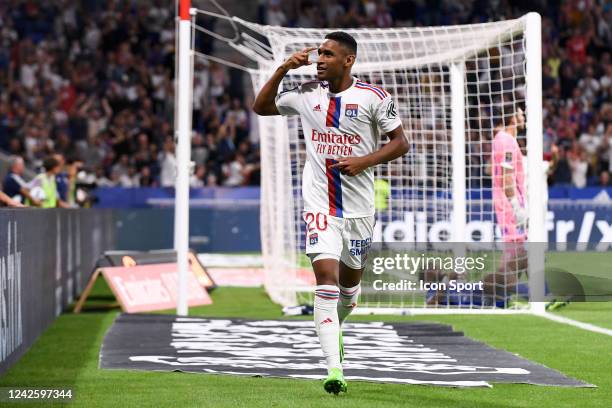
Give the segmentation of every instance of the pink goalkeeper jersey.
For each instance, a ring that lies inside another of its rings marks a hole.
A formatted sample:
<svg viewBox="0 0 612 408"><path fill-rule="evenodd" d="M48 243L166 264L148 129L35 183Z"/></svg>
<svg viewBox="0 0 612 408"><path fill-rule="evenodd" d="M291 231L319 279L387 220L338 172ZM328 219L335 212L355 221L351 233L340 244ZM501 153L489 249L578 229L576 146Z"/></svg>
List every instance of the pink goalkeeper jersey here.
<svg viewBox="0 0 612 408"><path fill-rule="evenodd" d="M527 203L526 198L525 174L522 153L515 137L502 129L494 136L492 153L493 161L493 200L498 224L499 224L504 242L522 240L526 240L526 231L518 227L515 218L511 203L504 193L503 182L503 168L507 169L513 172L514 176L514 183L516 187L516 194L521 206L525 208Z"/></svg>

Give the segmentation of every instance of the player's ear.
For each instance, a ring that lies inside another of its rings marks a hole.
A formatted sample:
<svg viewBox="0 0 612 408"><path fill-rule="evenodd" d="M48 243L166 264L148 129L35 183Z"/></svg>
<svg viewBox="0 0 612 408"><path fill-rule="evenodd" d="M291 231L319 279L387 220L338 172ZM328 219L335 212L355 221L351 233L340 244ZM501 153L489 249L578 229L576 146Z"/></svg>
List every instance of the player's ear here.
<svg viewBox="0 0 612 408"><path fill-rule="evenodd" d="M349 66L349 67L353 65L355 61L356 57L355 55L351 54L350 54L346 56L345 65L345 66Z"/></svg>

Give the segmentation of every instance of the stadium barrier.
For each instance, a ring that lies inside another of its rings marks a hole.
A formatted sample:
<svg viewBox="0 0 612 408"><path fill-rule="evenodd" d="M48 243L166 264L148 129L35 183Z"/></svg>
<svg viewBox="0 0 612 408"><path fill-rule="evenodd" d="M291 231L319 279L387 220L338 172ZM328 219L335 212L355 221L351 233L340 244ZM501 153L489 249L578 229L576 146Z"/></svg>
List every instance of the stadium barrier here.
<svg viewBox="0 0 612 408"><path fill-rule="evenodd" d="M83 290L100 253L115 246L115 228L114 215L111 210L91 209L69 210L58 209L38 210L0 210L0 375L21 357L44 331Z"/></svg>
<svg viewBox="0 0 612 408"><path fill-rule="evenodd" d="M192 189L190 196L190 236L189 245L197 252L261 252L260 225L260 192L258 187L234 188L220 188ZM97 205L103 208L114 207L117 224L117 249L128 250L146 250L173 247L174 230L173 188L124 189L120 188L104 188L95 191L99 200ZM549 199L545 227L549 243L581 242L590 244L605 250L612 246L600 245L612 241L612 188L607 189L591 187L582 189L560 186L549 187ZM469 218L467 228L478 236L492 238L495 228L490 196L483 195L481 199L473 200L473 206L481 205L486 208L470 208L470 214L478 216ZM415 222L410 222L413 217L398 213L393 226L376 232L376 241L386 236L394 236L393 232L385 229L415 229Z"/></svg>
<svg viewBox="0 0 612 408"><path fill-rule="evenodd" d="M126 209L145 208L174 208L174 189L157 187L137 188L105 187L94 189L93 194L96 198L96 208L122 208ZM190 189L190 204L192 208L208 208L212 209L219 208L237 207L242 208L259 207L261 192L259 187L239 187L235 188L223 187L206 187ZM569 186L553 186L548 188L549 200L578 201L604 203L612 203L612 187L605 188L597 187L576 188ZM481 190L471 189L467 191L473 199L491 199L491 189ZM397 194L398 190L392 190L391 195Z"/></svg>
<svg viewBox="0 0 612 408"><path fill-rule="evenodd" d="M205 209L192 206L190 213L190 235L189 246L199 253L210 252L261 252L259 207L249 208L215 208ZM611 241L612 217L612 203L581 202L550 200L546 218L546 229L549 243L584 242L595 246ZM117 223L117 249L126 250L147 250L173 247L173 225L174 213L172 209L165 208L155 209L114 210ZM382 229L376 229L376 241L394 235L393 230L416 229L418 220L407 220L404 213L393 225ZM493 236L495 225L492 219L486 220L469 220L467 227L471 230L485 236ZM440 227L437 222L430 227Z"/></svg>
<svg viewBox="0 0 612 408"><path fill-rule="evenodd" d="M248 208L237 208L233 205L226 208L191 208L190 213L190 233L189 246L197 252L246 252L261 251L260 234L259 206ZM173 248L173 240L174 210L170 208L155 209L136 209L130 210L122 209L114 210L115 217L117 222L117 250L134 250L141 251L164 248Z"/></svg>

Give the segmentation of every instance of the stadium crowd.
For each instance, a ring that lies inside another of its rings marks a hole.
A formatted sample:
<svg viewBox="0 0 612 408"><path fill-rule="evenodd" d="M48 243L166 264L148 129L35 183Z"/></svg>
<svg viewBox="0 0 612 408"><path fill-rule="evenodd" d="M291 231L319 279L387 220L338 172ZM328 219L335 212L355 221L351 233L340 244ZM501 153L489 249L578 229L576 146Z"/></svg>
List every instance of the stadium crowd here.
<svg viewBox="0 0 612 408"><path fill-rule="evenodd" d="M589 185L612 186L610 175L612 166L612 4L604 0L513 1L503 0L466 0L462 1L442 0L427 1L421 0L330 0L325 3L325 12L321 13L316 1L292 0L288 1L271 0L260 8L260 22L264 24L303 27L364 27L425 26L480 23L518 17L530 11L537 11L542 15L544 131L545 154L554 164L549 173L549 185L572 185L580 188Z"/></svg>
<svg viewBox="0 0 612 408"><path fill-rule="evenodd" d="M62 0L43 2L24 0L6 0L0 3L0 149L14 156L23 158L29 167L39 168L54 155L69 163L80 162L87 181L100 186L172 186L174 182L175 148L173 139L174 93L174 6L168 1ZM484 22L519 16L532 9L543 14L543 67L545 151L556 155L556 163L548 183L583 187L588 184L610 185L612 165L612 60L612 6L603 0L530 1L472 0L457 2L450 0L327 0L322 14L319 2L308 0L270 0L260 2L259 19L264 24L309 27L376 27L440 25ZM191 186L234 186L259 184L259 155L257 135L242 72L217 64L198 61L195 68L193 98L194 102L192 159L196 164ZM212 52L213 44L203 41L196 45L206 53Z"/></svg>
<svg viewBox="0 0 612 408"><path fill-rule="evenodd" d="M10 0L0 2L0 149L11 155L23 158L28 167L40 169L47 157L58 153L70 162L80 160L89 175L87 179L101 186L174 186L175 148L173 139L174 93L174 10L171 2L159 0L135 2L91 0L46 2ZM193 187L221 185L233 186L259 183L259 155L256 144L250 138L250 115L247 110L242 77L214 64L198 63L195 76L194 101L193 159L196 167L191 182Z"/></svg>

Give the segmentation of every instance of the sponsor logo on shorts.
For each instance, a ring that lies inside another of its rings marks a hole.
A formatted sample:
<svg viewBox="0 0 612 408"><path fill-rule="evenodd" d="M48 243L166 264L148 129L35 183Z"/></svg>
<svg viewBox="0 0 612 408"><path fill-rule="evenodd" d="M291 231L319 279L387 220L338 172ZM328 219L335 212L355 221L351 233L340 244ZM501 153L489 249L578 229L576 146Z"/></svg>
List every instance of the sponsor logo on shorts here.
<svg viewBox="0 0 612 408"><path fill-rule="evenodd" d="M356 239L358 240L351 239L349 243L349 253L354 256L363 256L365 261L367 253L371 246L372 240L373 238L369 237L364 239Z"/></svg>

